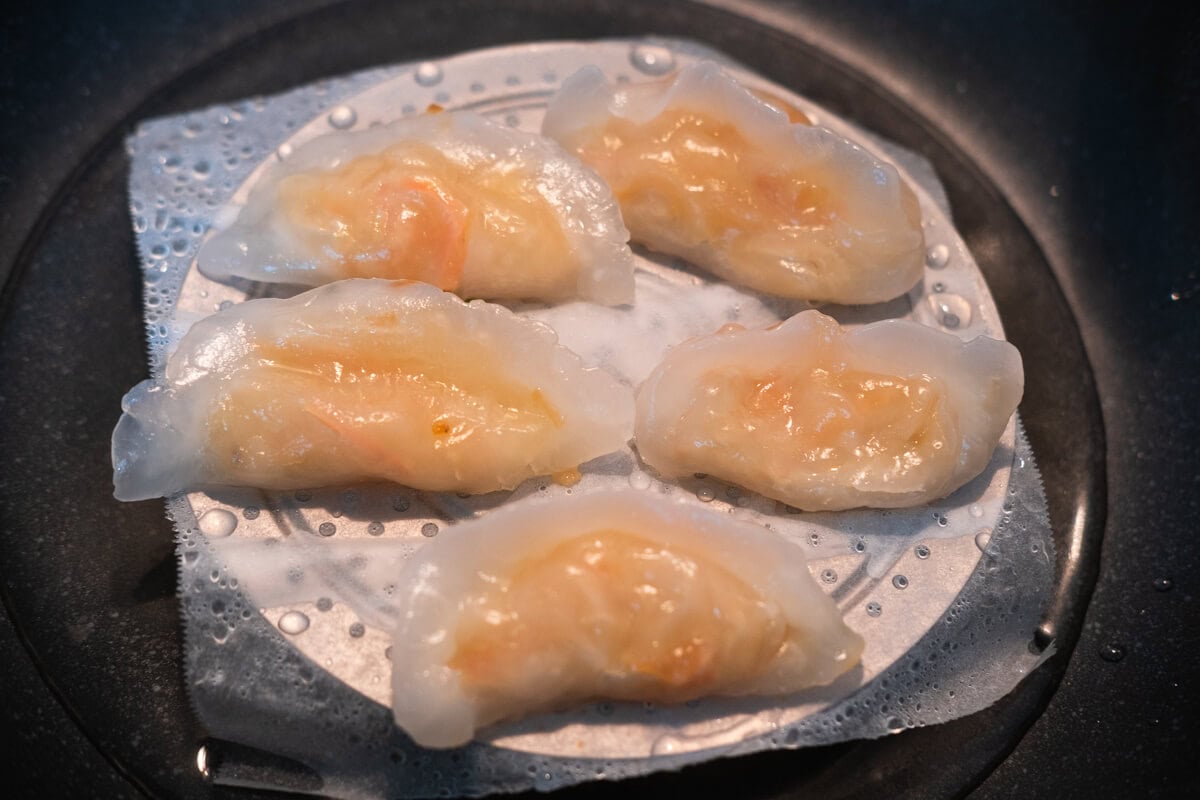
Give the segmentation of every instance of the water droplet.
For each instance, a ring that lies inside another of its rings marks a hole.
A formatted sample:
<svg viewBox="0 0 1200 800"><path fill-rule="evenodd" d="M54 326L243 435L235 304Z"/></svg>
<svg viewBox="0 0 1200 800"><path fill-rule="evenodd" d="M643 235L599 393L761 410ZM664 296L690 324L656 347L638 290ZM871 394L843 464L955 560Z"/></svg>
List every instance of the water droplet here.
<svg viewBox="0 0 1200 800"><path fill-rule="evenodd" d="M439 65L433 62L423 62L415 69L414 78L416 83L422 86L427 87L433 86L439 83L443 78L443 70Z"/></svg>
<svg viewBox="0 0 1200 800"><path fill-rule="evenodd" d="M1153 580L1153 586L1156 591L1163 592L1170 591L1174 586L1172 579L1163 577Z"/></svg>
<svg viewBox="0 0 1200 800"><path fill-rule="evenodd" d="M515 114L510 114L506 116L505 121L506 125L515 128L519 126L520 122L519 117Z"/></svg>
<svg viewBox="0 0 1200 800"><path fill-rule="evenodd" d="M372 536L380 536L384 531L384 526L382 522L376 521L371 521L367 527L367 533Z"/></svg>
<svg viewBox="0 0 1200 800"><path fill-rule="evenodd" d="M940 293L945 291L946 287L944 283L940 282L936 282L932 284L931 291L935 293Z"/></svg>
<svg viewBox="0 0 1200 800"><path fill-rule="evenodd" d="M206 778L210 776L210 770L207 761L207 751L205 746L201 746L198 750L196 756L196 765L199 772Z"/></svg>
<svg viewBox="0 0 1200 800"><path fill-rule="evenodd" d="M329 612L333 607L333 602L331 598L326 597L322 597L317 600L316 605L317 609L322 612Z"/></svg>
<svg viewBox="0 0 1200 800"><path fill-rule="evenodd" d="M964 298L959 295L950 293L936 293L930 295L928 299L929 305L938 321L945 327L953 329L969 325L972 318L972 308L970 303Z"/></svg>
<svg viewBox="0 0 1200 800"><path fill-rule="evenodd" d="M253 506L248 506L243 511L243 517L248 520L254 520L258 518L260 514L260 508Z"/></svg>
<svg viewBox="0 0 1200 800"><path fill-rule="evenodd" d="M389 645L385 648L384 655L385 658L390 661L392 658L392 647L393 646Z"/></svg>
<svg viewBox="0 0 1200 800"><path fill-rule="evenodd" d="M632 488L642 490L648 489L652 482L650 477L642 471L635 471L629 475L629 483Z"/></svg>
<svg viewBox="0 0 1200 800"><path fill-rule="evenodd" d="M201 516L198 521L199 528L206 536L217 538L230 536L236 528L238 523L236 516L228 510L222 509L210 509Z"/></svg>
<svg viewBox="0 0 1200 800"><path fill-rule="evenodd" d="M970 515L975 518L981 518L984 513L983 507L978 504L972 504L968 510Z"/></svg>
<svg viewBox="0 0 1200 800"><path fill-rule="evenodd" d="M1111 663L1116 663L1122 660L1125 656L1125 651L1123 647L1117 644L1109 643L1102 646L1099 651L1100 657L1104 660Z"/></svg>
<svg viewBox="0 0 1200 800"><path fill-rule="evenodd" d="M162 244L156 244L148 251L152 259L162 259L166 257L168 251L166 245Z"/></svg>
<svg viewBox="0 0 1200 800"><path fill-rule="evenodd" d="M299 502L304 503L309 502L312 498L312 493L308 490L297 490L294 494L294 498Z"/></svg>
<svg viewBox="0 0 1200 800"><path fill-rule="evenodd" d="M984 528L977 533L974 540L977 547L981 551L985 550L990 542L992 531L990 528Z"/></svg>
<svg viewBox="0 0 1200 800"><path fill-rule="evenodd" d="M819 545L821 541L820 533L812 532L814 533L810 533L808 538L810 545L815 546Z"/></svg>
<svg viewBox="0 0 1200 800"><path fill-rule="evenodd" d="M882 612L882 606L877 602L868 602L865 608L867 615L873 617L879 617Z"/></svg>
<svg viewBox="0 0 1200 800"><path fill-rule="evenodd" d="M855 552L860 553L865 552L866 548L866 544L864 540L860 539L854 543L853 548Z"/></svg>
<svg viewBox="0 0 1200 800"><path fill-rule="evenodd" d="M203 180L207 178L211 171L211 167L207 161L202 160L195 163L193 167L193 174L196 179Z"/></svg>
<svg viewBox="0 0 1200 800"><path fill-rule="evenodd" d="M714 500L715 496L714 492L709 488L705 487L697 490L697 498L703 502L710 502Z"/></svg>
<svg viewBox="0 0 1200 800"><path fill-rule="evenodd" d="M470 85L469 90L473 93L478 94L483 92L485 88L484 84L478 82L474 82Z"/></svg>
<svg viewBox="0 0 1200 800"><path fill-rule="evenodd" d="M355 622L350 625L348 631L349 635L353 638L361 638L365 633L365 626L360 622Z"/></svg>
<svg viewBox="0 0 1200 800"><path fill-rule="evenodd" d="M821 573L821 579L823 582L831 584L836 582L838 578L836 571L830 568L826 568Z"/></svg>
<svg viewBox="0 0 1200 800"><path fill-rule="evenodd" d="M923 544L919 544L914 548L914 552L917 558L921 559L925 559L929 558L931 552L929 547Z"/></svg>
<svg viewBox="0 0 1200 800"><path fill-rule="evenodd" d="M889 731L896 732L904 729L905 727L904 723L899 718L892 718L888 720L887 724Z"/></svg>
<svg viewBox="0 0 1200 800"><path fill-rule="evenodd" d="M950 253L948 246L944 244L939 244L928 249L926 260L928 266L932 268L939 269L945 267L949 261Z"/></svg>
<svg viewBox="0 0 1200 800"><path fill-rule="evenodd" d="M285 633L291 635L297 635L304 632L309 627L310 621L308 617L304 613L297 611L289 611L282 615L278 622L279 629Z"/></svg>
<svg viewBox="0 0 1200 800"><path fill-rule="evenodd" d="M941 527L947 527L949 523L946 515L939 513L936 517L937 524Z"/></svg>
<svg viewBox="0 0 1200 800"><path fill-rule="evenodd" d="M645 74L657 76L666 74L672 71L675 65L675 58L673 53L665 47L653 45L642 44L634 47L631 52L630 61L634 68Z"/></svg>
<svg viewBox="0 0 1200 800"><path fill-rule="evenodd" d="M328 115L327 119L330 125L336 129L343 130L351 128L358 121L358 116L355 109L346 105L339 105L332 110Z"/></svg>
<svg viewBox="0 0 1200 800"><path fill-rule="evenodd" d="M292 155L293 151L293 147L287 143L282 144L276 149L275 154L279 161L283 161Z"/></svg>
<svg viewBox="0 0 1200 800"><path fill-rule="evenodd" d="M515 86L520 84L520 80L519 76L513 75L508 75L505 80L506 85L511 86Z"/></svg>
<svg viewBox="0 0 1200 800"><path fill-rule="evenodd" d="M892 583L895 588L901 590L906 589L909 585L909 581L906 576L898 574L893 577Z"/></svg>
<svg viewBox="0 0 1200 800"><path fill-rule="evenodd" d="M320 524L318 528L318 532L321 536L328 537L333 536L336 532L336 524L327 521Z"/></svg>
<svg viewBox="0 0 1200 800"><path fill-rule="evenodd" d="M435 537L439 531L439 528L437 524L432 522L427 522L422 526L421 531L422 535L426 537Z"/></svg>
<svg viewBox="0 0 1200 800"><path fill-rule="evenodd" d="M392 508L397 511L403 512L408 510L410 507L410 502L407 498L401 497L397 497L392 499Z"/></svg>

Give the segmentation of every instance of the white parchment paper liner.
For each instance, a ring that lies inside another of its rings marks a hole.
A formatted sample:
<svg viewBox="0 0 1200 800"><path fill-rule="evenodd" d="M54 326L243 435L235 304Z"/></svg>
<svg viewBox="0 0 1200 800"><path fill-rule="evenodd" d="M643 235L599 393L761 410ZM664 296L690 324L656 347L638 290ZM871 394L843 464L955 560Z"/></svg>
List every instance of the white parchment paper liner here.
<svg viewBox="0 0 1200 800"><path fill-rule="evenodd" d="M394 727L388 707L386 599L360 572L365 554L382 547L400 559L432 531L528 495L571 490L534 480L514 492L470 498L412 493L397 487L359 487L268 495L250 490L178 496L167 502L177 529L188 680L195 709L212 735L307 764L300 783L248 775L227 762L213 779L352 797L474 795L636 775L727 755L875 737L970 714L997 701L1040 661L1029 646L1053 580L1053 550L1041 487L1029 448L1014 422L985 474L943 502L905 511L802 514L706 477L666 484L640 470L629 451L589 465L577 490L624 484L760 521L795 541L853 626L869 640L862 669L836 686L790 698L708 700L674 709L604 703L484 731L480 741L455 751L422 751ZM214 285L191 264L203 235L244 195L248 180L295 144L331 128L360 127L422 110L428 103L471 108L511 125L536 129L546 97L574 68L596 62L614 79L647 79L700 58L720 59L741 80L762 85L896 163L918 185L929 250L927 278L907 296L881 306L822 309L849 324L902 315L969 337L1003 332L979 270L950 223L944 193L926 162L863 132L693 43L660 40L524 45L369 71L279 95L145 123L129 141L131 210L145 277L145 307L152 372L159 377L170 346L191 321L229 302L279 290L247 284ZM623 330L630 342L645 341L646 330L666 330L676 341L730 320L761 325L805 307L723 287L671 260L641 254L638 306L622 311L564 307L523 309L558 328L564 342L592 361L635 384L646 365L623 360L570 327ZM287 569L295 592L273 606L244 591L238 580L258 567L245 556L271 541L284 549L303 544L306 555ZM280 621L288 613L304 620L302 633ZM672 317L675 305L702 310Z"/></svg>

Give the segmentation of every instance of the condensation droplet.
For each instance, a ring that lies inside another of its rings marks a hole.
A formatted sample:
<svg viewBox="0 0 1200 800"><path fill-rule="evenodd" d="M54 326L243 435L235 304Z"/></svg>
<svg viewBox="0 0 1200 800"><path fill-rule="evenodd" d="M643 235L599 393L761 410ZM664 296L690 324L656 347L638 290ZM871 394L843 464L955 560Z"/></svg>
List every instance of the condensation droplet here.
<svg viewBox="0 0 1200 800"><path fill-rule="evenodd" d="M217 538L230 536L236 528L238 523L236 516L228 510L222 509L210 509L199 518L198 525L201 531L207 536Z"/></svg>
<svg viewBox="0 0 1200 800"><path fill-rule="evenodd" d="M697 498L703 502L712 502L715 498L715 493L709 488L705 487L697 490Z"/></svg>
<svg viewBox="0 0 1200 800"><path fill-rule="evenodd" d="M978 504L972 504L968 510L970 515L975 518L981 518L984 513L982 506Z"/></svg>
<svg viewBox="0 0 1200 800"><path fill-rule="evenodd" d="M826 568L821 573L821 579L823 582L831 584L836 582L838 578L836 571L830 568Z"/></svg>
<svg viewBox="0 0 1200 800"><path fill-rule="evenodd" d="M814 532L810 533L808 538L810 545L814 546L818 546L821 541L821 537L819 533Z"/></svg>
<svg viewBox="0 0 1200 800"><path fill-rule="evenodd" d="M361 638L365 633L365 626L360 622L355 622L350 625L348 631L349 635L353 638Z"/></svg>
<svg viewBox="0 0 1200 800"><path fill-rule="evenodd" d="M977 533L974 540L976 545L979 550L985 550L990 542L992 532L990 528L984 528Z"/></svg>
<svg viewBox="0 0 1200 800"><path fill-rule="evenodd" d="M901 590L906 589L909 585L909 581L906 576L898 574L893 577L892 583L895 588Z"/></svg>
<svg viewBox="0 0 1200 800"><path fill-rule="evenodd" d="M423 523L421 530L422 535L426 537L435 537L439 531L439 528L437 524L432 522Z"/></svg>
<svg viewBox="0 0 1200 800"><path fill-rule="evenodd" d="M316 602L317 609L322 612L329 612L333 607L333 602L331 598L325 597L321 597Z"/></svg>
<svg viewBox="0 0 1200 800"><path fill-rule="evenodd" d="M951 293L936 293L930 295L928 299L929 305L938 321L945 327L953 329L969 325L972 318L972 306L966 299L959 295Z"/></svg>
<svg viewBox="0 0 1200 800"><path fill-rule="evenodd" d="M520 122L519 117L515 114L510 114L506 116L505 121L506 125L515 128L519 126Z"/></svg>
<svg viewBox="0 0 1200 800"><path fill-rule="evenodd" d="M304 613L297 611L289 611L282 615L278 622L279 629L285 633L291 635L297 635L304 632L309 627L310 621L308 617Z"/></svg>
<svg viewBox="0 0 1200 800"><path fill-rule="evenodd" d="M374 536L380 536L384 531L384 523L377 521L371 521L367 527L367 534Z"/></svg>
<svg viewBox="0 0 1200 800"><path fill-rule="evenodd" d="M858 553L863 553L866 549L866 544L864 540L860 539L855 542L853 546L853 550Z"/></svg>
<svg viewBox="0 0 1200 800"><path fill-rule="evenodd" d="M207 750L205 746L201 746L198 750L196 756L196 765L199 772L205 777L209 777L210 773L208 762Z"/></svg>
<svg viewBox="0 0 1200 800"><path fill-rule="evenodd" d="M1114 663L1121 661L1125 656L1125 650L1121 645L1108 643L1101 646L1099 653L1101 658L1107 662Z"/></svg>
<svg viewBox="0 0 1200 800"><path fill-rule="evenodd" d="M629 483L632 488L642 490L648 489L652 482L649 476L644 473L639 471L635 471L629 475Z"/></svg>
<svg viewBox="0 0 1200 800"><path fill-rule="evenodd" d="M899 718L892 718L888 720L887 724L889 731L896 732L904 729L905 727L904 723Z"/></svg>
<svg viewBox="0 0 1200 800"><path fill-rule="evenodd" d="M943 244L939 244L928 249L926 260L929 267L937 269L943 268L947 265L950 255L950 251L947 245Z"/></svg>
<svg viewBox="0 0 1200 800"><path fill-rule="evenodd" d="M328 537L333 536L336 532L336 527L334 523L326 521L320 524L318 528L318 532L321 536Z"/></svg>
<svg viewBox="0 0 1200 800"><path fill-rule="evenodd" d="M247 506L242 513L244 518L248 520L254 520L258 518L260 514L260 508L253 506Z"/></svg>
<svg viewBox="0 0 1200 800"><path fill-rule="evenodd" d="M358 115L355 109L347 105L339 105L329 113L327 119L330 125L336 129L343 130L351 128L358 121Z"/></svg>
<svg viewBox="0 0 1200 800"><path fill-rule="evenodd" d="M397 497L392 499L392 508L397 511L403 512L408 510L410 507L410 502L407 498L401 497Z"/></svg>
<svg viewBox="0 0 1200 800"><path fill-rule="evenodd" d="M881 615L882 611L882 606L877 602L873 601L868 603L865 608L867 615L873 617L877 617Z"/></svg>
<svg viewBox="0 0 1200 800"><path fill-rule="evenodd" d="M1170 591L1174 585L1172 579L1163 577L1153 580L1153 586L1156 591L1163 592Z"/></svg>
<svg viewBox="0 0 1200 800"><path fill-rule="evenodd" d="M930 549L927 545L919 544L914 548L914 552L917 558L922 559L928 559L931 553Z"/></svg>
<svg viewBox="0 0 1200 800"><path fill-rule="evenodd" d="M211 170L210 164L206 161L200 160L193 165L193 175L196 179L203 180L207 178Z"/></svg>
<svg viewBox="0 0 1200 800"><path fill-rule="evenodd" d="M423 62L415 69L414 78L417 84L426 87L433 86L439 83L443 78L443 70L439 65L433 62Z"/></svg>
<svg viewBox="0 0 1200 800"><path fill-rule="evenodd" d="M275 152L276 157L281 161L285 160L292 155L293 149L291 145L287 143L283 143L277 148Z"/></svg>
<svg viewBox="0 0 1200 800"><path fill-rule="evenodd" d="M297 490L294 494L295 500L302 503L309 502L312 498L312 493L308 490Z"/></svg>
<svg viewBox="0 0 1200 800"><path fill-rule="evenodd" d="M630 61L634 68L645 74L657 76L667 74L675 68L675 58L673 53L665 47L654 45L641 44L634 47L631 52Z"/></svg>

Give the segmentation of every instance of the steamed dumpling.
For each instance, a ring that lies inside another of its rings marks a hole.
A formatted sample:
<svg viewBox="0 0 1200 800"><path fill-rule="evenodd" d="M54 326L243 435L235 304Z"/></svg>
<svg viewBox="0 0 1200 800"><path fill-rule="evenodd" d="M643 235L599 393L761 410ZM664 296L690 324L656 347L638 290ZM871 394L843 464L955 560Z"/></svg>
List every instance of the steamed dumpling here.
<svg viewBox="0 0 1200 800"><path fill-rule="evenodd" d="M601 371L585 369L577 356L559 345L552 330L480 300L468 304L427 284L360 278L327 285L286 300L255 299L214 314L192 326L167 364L164 383L143 382L128 393L113 439L115 495L122 500L143 499L224 484L284 490L383 478L421 490L481 492L512 488L530 476L566 470L626 445L632 426L632 392Z"/></svg>
<svg viewBox="0 0 1200 800"><path fill-rule="evenodd" d="M677 703L709 695L780 695L831 682L858 662L864 642L843 623L833 602L817 587L798 548L765 528L654 496L628 490L522 503L455 527L423 547L406 565L396 585L400 620L392 643L393 701L396 722L420 745L446 748L467 743L477 729L497 721L599 699Z"/></svg>
<svg viewBox="0 0 1200 800"><path fill-rule="evenodd" d="M592 167L610 184L634 239L655 250L681 256L731 282L781 296L847 304L887 301L908 291L922 276L924 247L918 199L892 166L826 129L810 126L802 115L773 98L746 90L712 63L700 63L665 80L635 84L608 84L597 68L585 68L567 80L549 104L542 130Z"/></svg>
<svg viewBox="0 0 1200 800"><path fill-rule="evenodd" d="M671 478L702 471L805 510L838 510L862 506L882 508L908 507L946 496L979 474L986 466L1023 393L1022 357L1010 343L981 336L968 342L910 321L889 320L850 330L816 311L805 311L767 330L746 330L736 325L676 346L638 390L635 441L643 461Z"/></svg>
<svg viewBox="0 0 1200 800"><path fill-rule="evenodd" d="M549 139L494 124L470 112L428 113L364 131L332 132L302 145L282 163L274 165L255 186L235 222L204 243L197 258L201 271L216 280L230 277L313 286L344 278L371 277L420 280L469 298L562 300L576 298L614 305L633 301L633 260L619 211L607 187L593 173Z"/></svg>

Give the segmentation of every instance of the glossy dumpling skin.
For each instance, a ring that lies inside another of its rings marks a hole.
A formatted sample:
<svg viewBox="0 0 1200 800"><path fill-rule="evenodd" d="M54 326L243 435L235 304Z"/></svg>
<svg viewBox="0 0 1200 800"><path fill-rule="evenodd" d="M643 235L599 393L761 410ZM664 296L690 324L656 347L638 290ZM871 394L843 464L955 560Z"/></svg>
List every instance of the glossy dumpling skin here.
<svg viewBox="0 0 1200 800"><path fill-rule="evenodd" d="M369 277L421 280L468 298L562 300L576 298L612 305L633 301L632 255L618 209L608 189L592 171L544 137L494 124L470 112L427 113L368 130L333 132L306 143L280 163L273 165L255 186L233 224L204 242L197 259L202 273L219 280L230 277L313 286L344 278Z"/></svg>
<svg viewBox="0 0 1200 800"><path fill-rule="evenodd" d="M655 250L681 256L731 282L781 296L847 304L887 301L908 291L922 275L924 249L919 202L894 167L825 128L810 126L802 114L768 95L747 90L713 64L704 61L662 81L609 85L597 68L585 68L568 79L549 104L542 130L595 169L610 184L634 239Z"/></svg>
<svg viewBox="0 0 1200 800"><path fill-rule="evenodd" d="M528 477L565 470L626 445L632 426L632 392L601 371L585 369L577 356L559 345L553 330L481 300L468 304L425 283L361 279L333 283L285 300L253 299L200 320L184 337L167 364L164 383L143 382L128 393L113 438L115 497L128 501L166 495L182 490L231 485L286 489L381 479L423 490L481 492L512 488Z"/></svg>
<svg viewBox="0 0 1200 800"><path fill-rule="evenodd" d="M494 722L599 699L677 703L709 695L779 695L830 682L857 664L863 645L810 575L800 550L765 528L652 495L626 490L527 502L450 529L423 547L406 565L396 585L400 619L392 644L393 700L396 722L420 745L446 748L467 743L477 729Z"/></svg>
<svg viewBox="0 0 1200 800"><path fill-rule="evenodd" d="M984 470L1024 391L1021 356L1010 343L981 336L967 342L911 321L889 320L847 330L817 311L805 311L766 331L732 327L676 346L637 391L635 437L641 459L661 473L674 478L702 471L805 510L836 510L860 507L892 508L914 506L948 495Z"/></svg>

